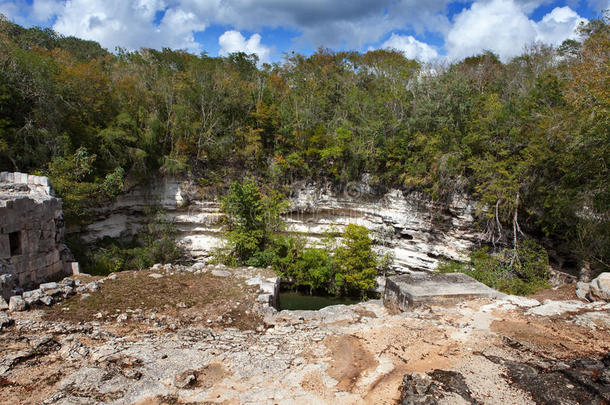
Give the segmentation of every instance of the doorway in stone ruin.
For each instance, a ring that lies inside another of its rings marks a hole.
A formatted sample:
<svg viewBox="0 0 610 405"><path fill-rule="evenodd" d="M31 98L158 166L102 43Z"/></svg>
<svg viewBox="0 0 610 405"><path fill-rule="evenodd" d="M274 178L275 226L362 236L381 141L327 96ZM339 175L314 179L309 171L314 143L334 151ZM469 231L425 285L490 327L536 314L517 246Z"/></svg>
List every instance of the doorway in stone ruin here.
<svg viewBox="0 0 610 405"><path fill-rule="evenodd" d="M9 233L9 240L10 252L11 256L21 255L22 253L22 244L21 231L16 231L18 232L13 232Z"/></svg>

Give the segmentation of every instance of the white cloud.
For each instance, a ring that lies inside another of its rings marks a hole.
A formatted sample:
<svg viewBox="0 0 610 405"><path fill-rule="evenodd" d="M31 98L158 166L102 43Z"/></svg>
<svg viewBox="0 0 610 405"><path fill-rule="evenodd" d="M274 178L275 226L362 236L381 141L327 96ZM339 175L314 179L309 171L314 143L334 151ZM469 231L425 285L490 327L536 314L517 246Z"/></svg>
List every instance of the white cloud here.
<svg viewBox="0 0 610 405"><path fill-rule="evenodd" d="M588 3L591 8L597 11L610 10L610 0L588 0Z"/></svg>
<svg viewBox="0 0 610 405"><path fill-rule="evenodd" d="M450 25L445 13L446 6L452 0L378 0L374 2L367 0L192 0L181 0L181 6L200 16L207 16L216 23L232 26L236 30L258 31L263 27L273 28L282 27L295 31L300 34L296 44L305 43L313 47L322 46L334 48L341 46L354 47L358 48L368 43L375 43L392 30L412 27L418 32L430 31L445 33Z"/></svg>
<svg viewBox="0 0 610 405"><path fill-rule="evenodd" d="M12 1L0 1L0 14L4 14L8 19L15 22L19 24L25 24L24 13L25 15L24 9L25 10L29 7L24 0Z"/></svg>
<svg viewBox="0 0 610 405"><path fill-rule="evenodd" d="M438 57L438 53L434 48L427 44L419 41L412 36L403 36L395 34L392 34L390 38L381 45L381 48L385 48L394 49L402 52L408 59L416 59L425 62L430 62Z"/></svg>
<svg viewBox="0 0 610 405"><path fill-rule="evenodd" d="M511 0L494 0L488 1L480 0L456 16L453 26L446 36L445 46L450 60L456 60L479 53L485 50L490 50L498 54L503 60L507 60L522 53L526 46L538 41L558 45L565 39L574 37L574 31L580 21L586 21L569 7L556 8L538 23L528 18L521 6Z"/></svg>
<svg viewBox="0 0 610 405"><path fill-rule="evenodd" d="M552 10L549 14L545 15L541 21L536 24L537 36L535 40L554 45L560 45L565 39L576 39L577 35L576 30L579 26L581 22L586 23L586 19L582 18L574 11L568 7L559 7Z"/></svg>
<svg viewBox="0 0 610 405"><path fill-rule="evenodd" d="M194 32L204 30L207 25L194 14L174 7L166 9L166 3L161 0L67 0L57 12L57 19L53 28L60 33L97 41L103 46L112 50L117 46L129 49L137 49L143 47L159 48L165 47L186 49L195 52L200 51L200 46L194 39ZM156 13L166 11L159 25L155 24Z"/></svg>
<svg viewBox="0 0 610 405"><path fill-rule="evenodd" d="M54 0L34 0L32 6L32 16L38 21L45 22L49 20L54 16L60 12L63 5Z"/></svg>
<svg viewBox="0 0 610 405"><path fill-rule="evenodd" d="M239 31L231 30L225 32L219 37L218 42L221 48L219 52L219 56L226 56L235 52L244 52L248 54L256 54L258 57L261 64L269 61L271 51L269 47L264 46L261 42L261 36L258 34L254 34L247 40Z"/></svg>

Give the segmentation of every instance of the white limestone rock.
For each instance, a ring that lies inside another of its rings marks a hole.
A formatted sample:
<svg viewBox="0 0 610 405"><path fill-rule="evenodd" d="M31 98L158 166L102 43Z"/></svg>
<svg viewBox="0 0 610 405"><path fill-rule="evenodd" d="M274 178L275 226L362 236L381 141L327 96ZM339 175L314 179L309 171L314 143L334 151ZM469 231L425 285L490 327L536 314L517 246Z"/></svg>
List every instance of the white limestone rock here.
<svg viewBox="0 0 610 405"><path fill-rule="evenodd" d="M54 282L49 282L51 283L46 283L40 284L39 289L44 293L50 292L48 291L52 290L57 290L59 287L58 283Z"/></svg>
<svg viewBox="0 0 610 405"><path fill-rule="evenodd" d="M5 299L1 296L0 297L0 311L3 311L9 309L9 306Z"/></svg>
<svg viewBox="0 0 610 405"><path fill-rule="evenodd" d="M576 287L576 294L578 298L584 300L588 300L589 296L590 289L591 287L589 283L583 282L577 282Z"/></svg>
<svg viewBox="0 0 610 405"><path fill-rule="evenodd" d="M568 312L577 312L582 309L586 307L586 305L579 301L563 301L545 300L541 306L535 307L530 309L525 313L532 315L548 316L559 315Z"/></svg>
<svg viewBox="0 0 610 405"><path fill-rule="evenodd" d="M595 299L610 301L610 272L606 272L599 275L598 277L591 281L590 286L589 296Z"/></svg>
<svg viewBox="0 0 610 405"><path fill-rule="evenodd" d="M47 306L51 306L53 303L53 299L51 296L45 295L41 297L40 300L43 304Z"/></svg>
<svg viewBox="0 0 610 405"><path fill-rule="evenodd" d="M530 298L519 296L510 295L504 298L504 299L512 304L513 304L520 307L527 307L527 308L539 306L541 304L538 300Z"/></svg>
<svg viewBox="0 0 610 405"><path fill-rule="evenodd" d="M307 244L313 246L322 244L325 234L334 226L340 231L350 222L365 226L372 231L375 237L375 249L380 253L392 252L395 257L395 263L399 270L435 270L440 259L467 260L468 250L482 237L475 223L475 203L462 196L457 196L445 206L432 201L424 195L416 192L404 193L399 190L392 190L384 195L362 194L370 192L363 182L355 194L313 185L296 186L290 201L290 209L284 216L287 226L287 232L305 235ZM195 260L205 260L210 257L214 249L221 246L223 240L220 205L217 201L204 200L196 193L191 192L192 185L186 180L166 178L145 186L139 186L118 197L114 203L99 210L99 219L86 227L81 237L86 241L98 240L106 236L112 237L134 235L144 226L143 213L151 198L157 200L178 229L178 242ZM161 266L153 266L153 271L157 271ZM218 265L216 270L222 270L224 266Z"/></svg>
<svg viewBox="0 0 610 405"><path fill-rule="evenodd" d="M13 312L26 310L27 306L26 302L24 300L21 296L15 295L17 296L14 296L10 297L9 304L9 311Z"/></svg>

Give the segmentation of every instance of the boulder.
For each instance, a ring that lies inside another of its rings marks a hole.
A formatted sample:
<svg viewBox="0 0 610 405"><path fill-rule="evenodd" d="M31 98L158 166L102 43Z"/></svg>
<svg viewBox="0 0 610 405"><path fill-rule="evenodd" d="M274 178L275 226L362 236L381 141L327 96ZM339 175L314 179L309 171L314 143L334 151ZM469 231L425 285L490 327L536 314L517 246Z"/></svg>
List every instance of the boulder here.
<svg viewBox="0 0 610 405"><path fill-rule="evenodd" d="M610 272L606 272L601 274L590 283L590 289L589 294L591 298L608 301L610 301Z"/></svg>
<svg viewBox="0 0 610 405"><path fill-rule="evenodd" d="M5 299L1 296L0 297L0 311L7 310L9 308L8 304Z"/></svg>
<svg viewBox="0 0 610 405"><path fill-rule="evenodd" d="M23 298L22 297L17 295L18 296L14 296L10 297L9 304L9 311L22 311L26 310L27 306L27 305Z"/></svg>

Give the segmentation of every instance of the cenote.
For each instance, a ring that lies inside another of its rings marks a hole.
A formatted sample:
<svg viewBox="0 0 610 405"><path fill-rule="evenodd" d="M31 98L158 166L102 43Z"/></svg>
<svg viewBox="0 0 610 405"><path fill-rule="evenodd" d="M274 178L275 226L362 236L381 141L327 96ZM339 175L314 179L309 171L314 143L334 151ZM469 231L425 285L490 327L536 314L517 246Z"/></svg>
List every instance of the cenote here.
<svg viewBox="0 0 610 405"><path fill-rule="evenodd" d="M328 306L341 304L346 305L356 304L361 301L359 299L351 297L336 297L332 296L310 295L306 293L295 291L283 291L280 293L279 300L280 310L317 310Z"/></svg>

